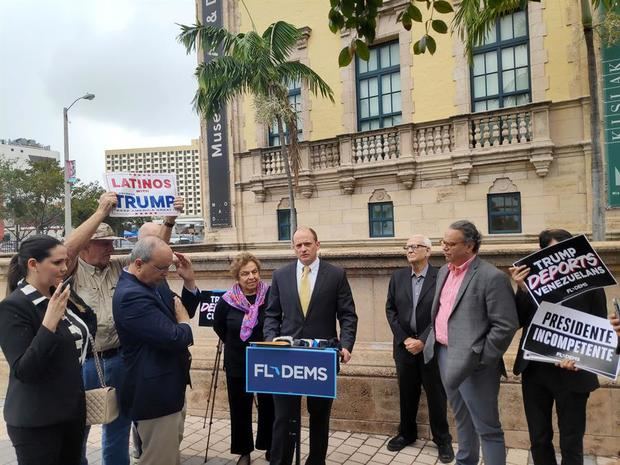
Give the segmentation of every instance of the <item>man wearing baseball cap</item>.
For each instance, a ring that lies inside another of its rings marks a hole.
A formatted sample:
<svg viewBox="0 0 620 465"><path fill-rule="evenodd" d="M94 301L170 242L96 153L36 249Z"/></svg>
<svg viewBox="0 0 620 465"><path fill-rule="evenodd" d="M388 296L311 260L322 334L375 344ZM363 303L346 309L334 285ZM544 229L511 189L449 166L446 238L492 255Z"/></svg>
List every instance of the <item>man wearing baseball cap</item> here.
<svg viewBox="0 0 620 465"><path fill-rule="evenodd" d="M68 273L74 276L73 289L97 314L97 329L94 348L100 355L106 385L121 389L125 372L120 352L120 344L112 313L112 297L123 268L129 263L128 257L111 260L114 249L114 241L122 238L115 235L111 227L103 222L118 202L115 192L105 192L100 198L97 210L68 237L65 243L68 253ZM102 438L102 465L129 465L129 436L131 420L120 414L117 419L103 427ZM197 289L191 264L188 260L179 260L176 273L183 279L185 288L194 293ZM85 389L99 388L99 381L96 371L93 356L87 358L83 366L83 374ZM163 225L161 225L159 237L168 240L176 217L166 217ZM82 465L87 465L86 446L89 430L87 426L82 456ZM175 201L175 208L181 212L185 201L178 197Z"/></svg>

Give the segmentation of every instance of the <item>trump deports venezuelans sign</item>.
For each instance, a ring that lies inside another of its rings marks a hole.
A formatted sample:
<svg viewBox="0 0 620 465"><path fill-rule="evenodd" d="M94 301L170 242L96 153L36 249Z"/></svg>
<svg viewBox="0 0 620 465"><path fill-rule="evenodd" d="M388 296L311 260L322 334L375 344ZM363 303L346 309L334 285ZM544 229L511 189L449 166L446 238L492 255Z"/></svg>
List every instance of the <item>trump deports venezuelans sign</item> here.
<svg viewBox="0 0 620 465"><path fill-rule="evenodd" d="M525 281L526 287L535 301L539 304L543 301L558 303L587 291L594 289L617 284L615 279L599 256L594 250L584 235L579 235L543 249L515 262L515 266L525 265L530 268L530 272Z"/></svg>
<svg viewBox="0 0 620 465"><path fill-rule="evenodd" d="M220 298L227 291L221 290L209 290L205 291L201 291L199 311L199 326L203 326L210 327L214 326L214 317L215 309Z"/></svg>
<svg viewBox="0 0 620 465"><path fill-rule="evenodd" d="M607 319L588 314L574 309L547 302L542 302L534 316L528 330L523 346L524 353L526 359L550 362L555 362L565 359L574 360L576 367L613 379L617 378L619 365L619 356L616 352L618 338L610 323Z"/></svg>
<svg viewBox="0 0 620 465"><path fill-rule="evenodd" d="M283 347L276 347L254 346L246 347L246 391L249 392L336 398L337 368L337 352L333 349L318 349Z"/></svg>
<svg viewBox="0 0 620 465"><path fill-rule="evenodd" d="M173 205L177 191L176 174L148 173L106 173L105 177L108 190L117 193L117 206L109 215L113 217L160 216L174 216L179 215Z"/></svg>

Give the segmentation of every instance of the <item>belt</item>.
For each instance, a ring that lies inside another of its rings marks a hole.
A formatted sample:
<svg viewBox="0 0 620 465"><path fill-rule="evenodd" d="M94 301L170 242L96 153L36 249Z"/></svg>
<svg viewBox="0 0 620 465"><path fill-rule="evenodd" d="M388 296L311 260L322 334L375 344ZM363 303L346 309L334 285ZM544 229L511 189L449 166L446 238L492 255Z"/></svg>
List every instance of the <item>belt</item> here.
<svg viewBox="0 0 620 465"><path fill-rule="evenodd" d="M115 356L120 353L120 348L114 348L98 352L99 356L104 359L111 358ZM87 355L87 358L91 358L93 357L93 353L92 352Z"/></svg>

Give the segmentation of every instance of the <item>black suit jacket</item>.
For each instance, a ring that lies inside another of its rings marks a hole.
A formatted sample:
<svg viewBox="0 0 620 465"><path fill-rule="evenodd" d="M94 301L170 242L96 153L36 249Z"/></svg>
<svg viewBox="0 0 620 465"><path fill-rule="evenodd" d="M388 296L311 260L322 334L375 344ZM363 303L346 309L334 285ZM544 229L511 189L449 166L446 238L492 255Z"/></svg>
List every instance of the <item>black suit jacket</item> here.
<svg viewBox="0 0 620 465"><path fill-rule="evenodd" d="M355 341L357 325L357 317L350 287L344 270L330 264L324 260L320 260L318 273L305 318L302 311L298 293L296 273L297 261L283 267L274 272L271 285L269 303L267 307L263 332L266 340L269 341L278 336L291 336L295 338L317 338L326 339L337 338L336 319L340 326L340 342L343 347L352 352Z"/></svg>
<svg viewBox="0 0 620 465"><path fill-rule="evenodd" d="M414 361L414 356L407 351L403 343L409 336L425 342L430 330L431 316L431 309L435 292L437 269L429 264L416 307L416 332L413 331L410 325L410 321L413 309L412 282L411 278L412 272L411 267L400 269L394 272L390 280L386 303L386 316L393 334L393 356L397 363Z"/></svg>
<svg viewBox="0 0 620 465"><path fill-rule="evenodd" d="M121 351L125 367L127 371L120 395L121 408L124 414L133 420L142 420L156 418L181 411L185 400L185 389L189 381L189 372L191 360L188 348L193 343L192 328L186 324L178 324L174 312L173 293L165 281L154 289L139 281L134 275L123 271L117 285L113 299L113 313L116 327L121 344ZM195 313L199 298L184 288L181 297L183 303L191 316Z"/></svg>
<svg viewBox="0 0 620 465"><path fill-rule="evenodd" d="M35 306L20 290L16 290L0 303L0 345L10 368L9 381L4 408L4 417L7 424L16 427L42 427L69 421L76 421L85 418L85 405L81 366L77 352L74 338L69 331L68 327L61 322L54 333L41 325L49 301L46 300ZM84 321L93 335L96 330L96 316L88 307L84 314L69 301L68 307Z"/></svg>
<svg viewBox="0 0 620 465"><path fill-rule="evenodd" d="M263 333L263 328L265 313L265 309L267 305L269 296L268 292L263 303L259 308L258 319L257 323L247 341L242 341L240 337L240 332L241 326L245 313L242 311L229 305L224 299L220 298L216 306L214 313L214 329L217 334L224 344L224 366L227 376L245 378L246 360L246 348L251 342L264 340Z"/></svg>
<svg viewBox="0 0 620 465"><path fill-rule="evenodd" d="M540 372L544 374L558 386L563 386L568 390L576 392L591 392L600 386L596 375L585 370L571 371L557 367L552 364L545 364L547 369ZM531 296L525 291L518 289L516 295L516 302L520 328L524 328L519 344L519 348L513 369L514 374L518 375L526 370L530 363L541 363L539 362L531 362L523 358L523 345L528 328L538 307ZM606 297L603 289L596 289L578 295L561 303L561 305L603 318L607 318L606 305Z"/></svg>

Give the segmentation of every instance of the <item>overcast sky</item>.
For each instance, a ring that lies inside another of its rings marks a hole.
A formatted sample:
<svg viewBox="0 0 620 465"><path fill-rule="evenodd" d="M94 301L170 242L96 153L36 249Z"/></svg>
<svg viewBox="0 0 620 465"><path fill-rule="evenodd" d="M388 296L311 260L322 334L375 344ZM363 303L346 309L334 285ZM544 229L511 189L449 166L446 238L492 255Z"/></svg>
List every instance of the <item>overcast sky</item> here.
<svg viewBox="0 0 620 465"><path fill-rule="evenodd" d="M20 137L33 139L63 154L63 131L62 108L89 91L97 96L93 101L81 100L69 111L70 158L77 160L77 176L84 181L101 181L104 170L104 150L118 148L189 144L191 139L199 137L199 122L190 104L195 90L193 71L196 65L196 56L187 56L183 47L175 40L180 28L174 23L193 24L195 20L195 4L193 0L57 0L52 2L28 0L0 0L0 138L13 139Z"/></svg>

